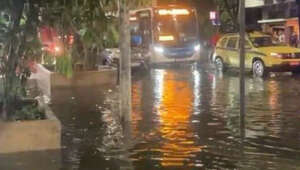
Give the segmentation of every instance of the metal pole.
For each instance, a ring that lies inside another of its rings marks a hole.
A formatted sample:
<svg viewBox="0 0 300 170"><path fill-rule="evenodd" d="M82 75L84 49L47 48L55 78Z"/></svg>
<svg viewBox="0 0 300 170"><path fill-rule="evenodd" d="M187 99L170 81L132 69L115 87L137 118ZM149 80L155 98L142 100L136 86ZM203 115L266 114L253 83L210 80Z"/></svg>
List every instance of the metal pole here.
<svg viewBox="0 0 300 170"><path fill-rule="evenodd" d="M239 13L239 17L240 35L240 44L239 48L240 56L240 125L241 137L242 139L245 135L245 93L245 0L240 0Z"/></svg>
<svg viewBox="0 0 300 170"><path fill-rule="evenodd" d="M300 0L296 0L297 8L298 24L298 29L299 33L297 38L298 38L299 41L300 39Z"/></svg>
<svg viewBox="0 0 300 170"><path fill-rule="evenodd" d="M127 0L120 0L120 50L121 54L120 59L120 70L119 68L120 74L120 114L121 120L127 122L131 121L131 56L130 41L129 20L129 13L127 5L128 4Z"/></svg>

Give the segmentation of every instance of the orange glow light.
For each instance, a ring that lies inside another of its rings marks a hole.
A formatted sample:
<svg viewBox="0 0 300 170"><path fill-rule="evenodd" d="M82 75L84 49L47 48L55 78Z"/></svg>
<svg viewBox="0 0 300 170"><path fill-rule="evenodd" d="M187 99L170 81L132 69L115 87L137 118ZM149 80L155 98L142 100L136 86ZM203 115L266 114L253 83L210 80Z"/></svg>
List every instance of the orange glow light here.
<svg viewBox="0 0 300 170"><path fill-rule="evenodd" d="M174 36L170 35L166 35L168 36L159 36L159 41L173 41L174 40Z"/></svg>
<svg viewBox="0 0 300 170"><path fill-rule="evenodd" d="M169 10L165 9L161 9L158 11L159 15L188 15L191 13L186 9L171 9Z"/></svg>
<svg viewBox="0 0 300 170"><path fill-rule="evenodd" d="M130 17L130 21L136 21L138 19L135 17Z"/></svg>
<svg viewBox="0 0 300 170"><path fill-rule="evenodd" d="M166 167L184 166L187 161L197 153L202 151L206 147L202 146L199 146L194 139L190 138L195 135L189 124L191 118L193 109L191 104L193 101L193 95L191 87L189 83L183 80L179 80L180 74L174 71L169 71L164 74L163 81L162 96L160 100L160 103L157 107L157 109L161 124L158 129L160 133L157 133L166 141L157 149L150 150L153 151L157 151L162 153L161 158L161 166ZM177 106L174 108L175 104Z"/></svg>

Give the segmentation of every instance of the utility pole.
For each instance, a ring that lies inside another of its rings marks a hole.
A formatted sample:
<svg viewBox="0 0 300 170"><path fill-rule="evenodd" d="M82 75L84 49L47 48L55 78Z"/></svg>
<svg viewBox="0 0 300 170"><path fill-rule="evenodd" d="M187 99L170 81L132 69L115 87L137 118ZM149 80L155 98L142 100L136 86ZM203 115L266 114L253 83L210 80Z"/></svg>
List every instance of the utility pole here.
<svg viewBox="0 0 300 170"><path fill-rule="evenodd" d="M299 30L299 33L298 38L300 41L300 0L296 0L297 8L298 24L299 29L298 27Z"/></svg>
<svg viewBox="0 0 300 170"><path fill-rule="evenodd" d="M239 42L240 62L240 123L241 137L242 139L245 135L245 130L244 132L245 126L245 84L245 0L240 0L239 7L239 14L240 38Z"/></svg>
<svg viewBox="0 0 300 170"><path fill-rule="evenodd" d="M128 6L129 0L120 0L120 20L119 24L120 24L119 30L120 34L120 42L119 46L121 55L120 56L119 72L120 78L120 92L119 96L120 102L120 113L121 121L126 122L130 122L131 120L131 56L130 41L129 20L129 13Z"/></svg>

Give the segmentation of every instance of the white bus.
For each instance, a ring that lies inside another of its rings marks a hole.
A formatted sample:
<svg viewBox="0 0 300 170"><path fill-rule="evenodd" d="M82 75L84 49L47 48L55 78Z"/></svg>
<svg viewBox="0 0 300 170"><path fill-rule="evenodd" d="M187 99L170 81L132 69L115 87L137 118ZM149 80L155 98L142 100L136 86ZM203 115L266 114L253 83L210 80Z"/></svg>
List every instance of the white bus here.
<svg viewBox="0 0 300 170"><path fill-rule="evenodd" d="M195 9L190 7L170 6L166 6L162 7L156 7L148 8L132 11L130 12L131 34L131 42L133 51L138 51L142 53L142 56L146 56L146 60L150 65L181 62L195 62L199 60L201 47L199 41L199 36L198 21Z"/></svg>

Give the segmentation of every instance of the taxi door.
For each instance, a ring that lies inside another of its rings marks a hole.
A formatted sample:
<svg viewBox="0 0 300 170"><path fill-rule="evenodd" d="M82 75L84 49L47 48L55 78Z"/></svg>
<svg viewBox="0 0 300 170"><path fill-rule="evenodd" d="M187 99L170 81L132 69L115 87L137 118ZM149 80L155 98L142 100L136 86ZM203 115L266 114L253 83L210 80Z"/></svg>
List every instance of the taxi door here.
<svg viewBox="0 0 300 170"><path fill-rule="evenodd" d="M230 67L238 67L239 63L239 59L238 44L238 37L230 37L228 40L226 48L226 55L228 59L228 63Z"/></svg>
<svg viewBox="0 0 300 170"><path fill-rule="evenodd" d="M253 51L256 52L253 50L253 46L252 48L250 41L247 39L245 39L245 68L247 69L251 69L252 67Z"/></svg>

